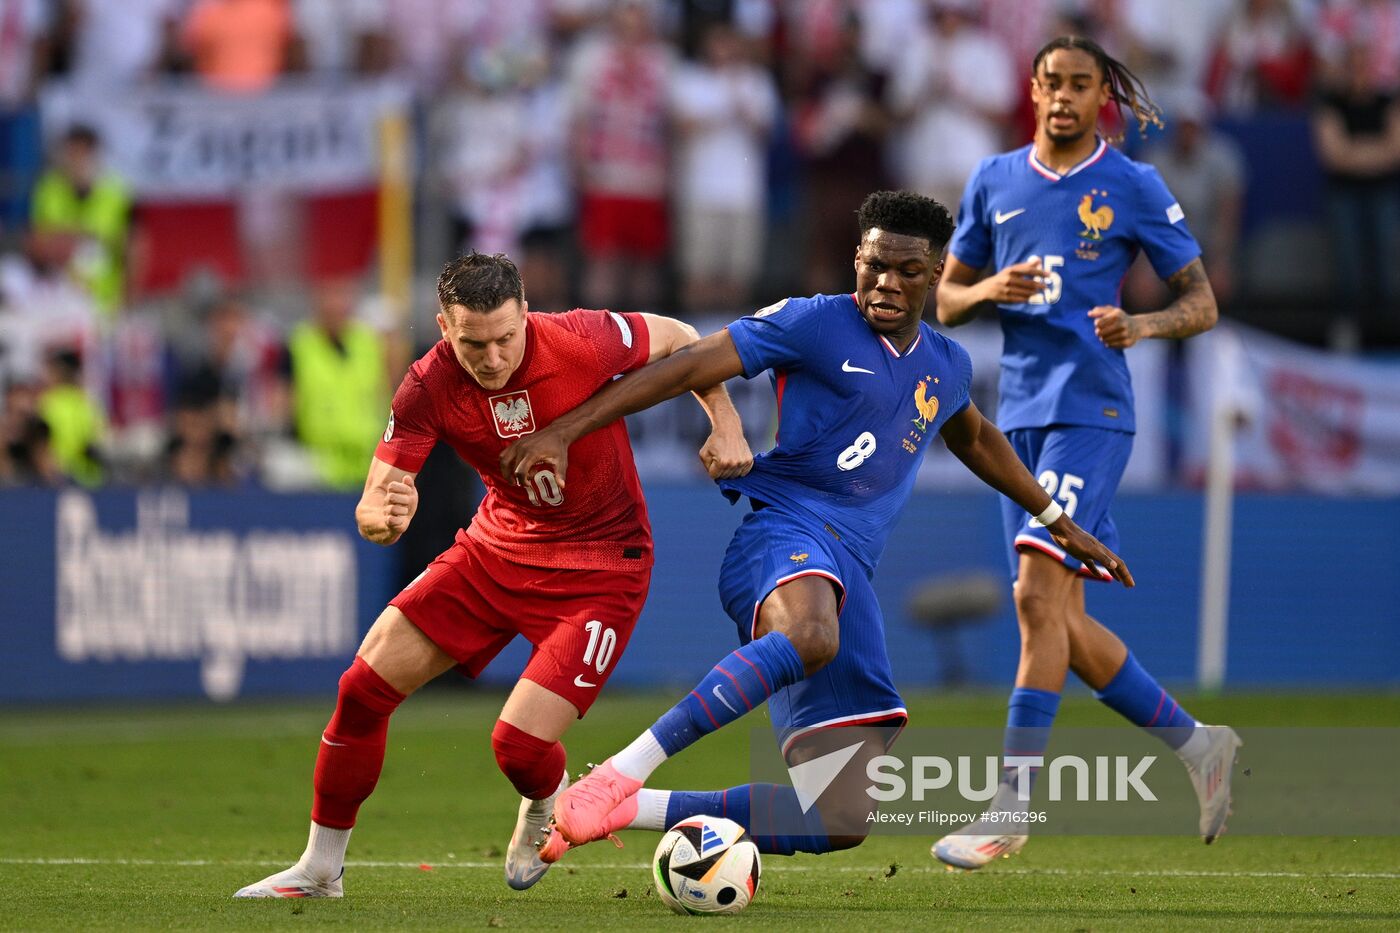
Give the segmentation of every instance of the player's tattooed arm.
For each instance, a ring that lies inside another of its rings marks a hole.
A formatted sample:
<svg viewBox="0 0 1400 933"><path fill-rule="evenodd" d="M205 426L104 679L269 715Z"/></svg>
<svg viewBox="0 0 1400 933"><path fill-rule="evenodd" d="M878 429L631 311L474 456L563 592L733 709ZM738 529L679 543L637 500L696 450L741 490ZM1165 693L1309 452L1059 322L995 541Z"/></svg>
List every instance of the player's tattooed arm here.
<svg viewBox="0 0 1400 933"><path fill-rule="evenodd" d="M1176 298L1165 309L1142 316L1148 325L1151 337L1170 339L1183 339L1211 329L1218 320L1217 302L1202 262L1199 257L1165 280Z"/></svg>
<svg viewBox="0 0 1400 933"><path fill-rule="evenodd" d="M1089 312L1099 339L1108 347L1125 350L1145 338L1182 339L1210 330L1218 319L1217 301L1202 262L1197 258L1167 279L1166 283L1177 298L1161 311L1130 315L1119 308L1108 306L1096 307Z"/></svg>

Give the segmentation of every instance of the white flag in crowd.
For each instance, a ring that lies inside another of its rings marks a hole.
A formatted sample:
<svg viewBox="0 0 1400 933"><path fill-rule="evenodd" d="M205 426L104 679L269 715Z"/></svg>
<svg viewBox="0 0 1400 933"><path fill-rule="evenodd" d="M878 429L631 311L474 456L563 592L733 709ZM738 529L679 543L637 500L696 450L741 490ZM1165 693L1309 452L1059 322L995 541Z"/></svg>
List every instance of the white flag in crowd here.
<svg viewBox="0 0 1400 933"><path fill-rule="evenodd" d="M1210 414L1220 402L1233 406L1241 416L1235 451L1236 485L1245 489L1290 490L1339 494L1400 494L1400 366L1361 360L1302 346L1239 325L1223 324L1216 331L1188 341L1192 425L1184 454L1188 476L1202 476L1208 456Z"/></svg>

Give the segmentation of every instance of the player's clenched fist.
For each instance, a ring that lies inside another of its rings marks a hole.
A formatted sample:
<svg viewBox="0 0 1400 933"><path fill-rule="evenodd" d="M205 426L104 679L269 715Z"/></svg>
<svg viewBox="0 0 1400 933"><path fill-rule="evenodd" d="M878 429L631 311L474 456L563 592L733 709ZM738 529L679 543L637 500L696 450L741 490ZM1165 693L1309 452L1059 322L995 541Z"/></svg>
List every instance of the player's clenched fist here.
<svg viewBox="0 0 1400 933"><path fill-rule="evenodd" d="M356 511L357 522L362 536L373 543L387 545L395 543L408 527L418 507L419 497L413 474L406 474L399 480L391 480L384 484L382 476L377 479L372 474L365 495ZM387 470L388 466L376 460L375 464Z"/></svg>
<svg viewBox="0 0 1400 933"><path fill-rule="evenodd" d="M417 508L419 499L413 475L406 475L402 481L391 481L387 487L384 508L385 526L396 536L401 535L407 528Z"/></svg>
<svg viewBox="0 0 1400 933"><path fill-rule="evenodd" d="M1139 322L1131 315L1120 308L1112 306L1097 306L1089 311L1088 315L1094 322L1095 333L1105 346L1116 349L1125 349L1136 344L1142 336Z"/></svg>
<svg viewBox="0 0 1400 933"><path fill-rule="evenodd" d="M699 452L700 459L709 476L713 479L726 479L744 476L753 468L753 454L740 428L712 432Z"/></svg>

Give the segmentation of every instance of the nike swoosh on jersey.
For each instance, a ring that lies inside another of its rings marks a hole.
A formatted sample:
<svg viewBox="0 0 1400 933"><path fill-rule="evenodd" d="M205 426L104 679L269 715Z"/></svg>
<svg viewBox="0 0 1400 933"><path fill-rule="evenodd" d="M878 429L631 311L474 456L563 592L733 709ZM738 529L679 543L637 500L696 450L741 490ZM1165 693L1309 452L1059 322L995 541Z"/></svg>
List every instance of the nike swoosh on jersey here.
<svg viewBox="0 0 1400 933"><path fill-rule="evenodd" d="M874 374L874 371L860 367L852 366L849 359L848 359L842 363L842 371L850 373L859 373Z"/></svg>
<svg viewBox="0 0 1400 933"><path fill-rule="evenodd" d="M735 707L730 704L722 692L720 686L716 685L712 690L713 695L717 697L726 708L737 715L739 712Z"/></svg>
<svg viewBox="0 0 1400 933"><path fill-rule="evenodd" d="M1022 208L1006 212L997 211L994 216L995 224L999 225L1025 212L1026 208Z"/></svg>
<svg viewBox="0 0 1400 933"><path fill-rule="evenodd" d="M574 682L575 686L582 688L591 688L597 686L595 683L591 683L583 680L582 675L576 675Z"/></svg>

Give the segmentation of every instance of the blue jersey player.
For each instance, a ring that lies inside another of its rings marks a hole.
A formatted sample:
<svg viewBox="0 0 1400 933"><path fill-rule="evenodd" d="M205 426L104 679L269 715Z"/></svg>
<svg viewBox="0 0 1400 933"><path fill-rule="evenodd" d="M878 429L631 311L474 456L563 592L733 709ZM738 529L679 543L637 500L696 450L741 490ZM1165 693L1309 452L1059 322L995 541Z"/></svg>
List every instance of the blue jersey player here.
<svg viewBox="0 0 1400 933"><path fill-rule="evenodd" d="M1215 300L1184 216L1155 169L1123 156L1096 133L1096 116L1107 102L1128 107L1143 128L1158 115L1137 78L1090 40L1067 36L1048 43L1033 60L1031 89L1038 125L1032 145L983 160L968 182L937 295L939 321L952 327L970 320L984 301L997 304L1004 336L998 421L1024 463L1068 514L1112 549L1120 545L1109 507L1128 459L1134 431L1133 397L1124 350L1145 338L1185 338L1211 328L1217 317ZM1007 720L1006 754L1038 756L1044 751L1067 671L1073 670L1103 702L1139 726L1153 728L1187 764L1201 805L1200 831L1207 844L1223 830L1229 806L1229 779L1238 740L1228 727L1201 727L1139 664L1119 638L1085 612L1084 580L1104 576L1059 548L1047 529L1006 500L1002 503L1021 638L1021 657ZM1025 810L1031 787L1021 787L1016 770L1008 770L990 815L935 843L934 856L952 865L972 869L1024 847L1026 821L1007 820L1008 810ZM1120 283L1140 251L1177 296L1163 311L1130 316L1118 307Z"/></svg>
<svg viewBox="0 0 1400 933"><path fill-rule="evenodd" d="M508 448L502 459L506 476L520 480L536 463L549 462L563 484L569 443L617 418L698 386L712 386L736 375L771 374L781 413L776 447L756 457L751 473L721 483L727 495L750 503L721 567L720 595L742 643L652 727L558 798L555 829L541 854L544 861L622 828L663 829L696 813L728 817L744 825L766 853L821 852L858 845L867 832L871 800L864 792L865 759L882 752L907 716L891 677L880 611L870 582L890 529L910 495L917 467L934 432L977 476L1047 523L1053 545L1131 585L1132 578L1118 557L1074 524L1026 470L1007 441L970 401L971 364L965 350L921 321L926 295L940 273L939 255L954 226L946 209L930 198L883 191L870 196L860 208L855 293L786 299L678 353L665 365L648 366L607 387L577 409ZM766 701L788 764L859 745L860 756L807 808L792 787L750 784L715 792L656 791L641 786L660 762Z"/></svg>

